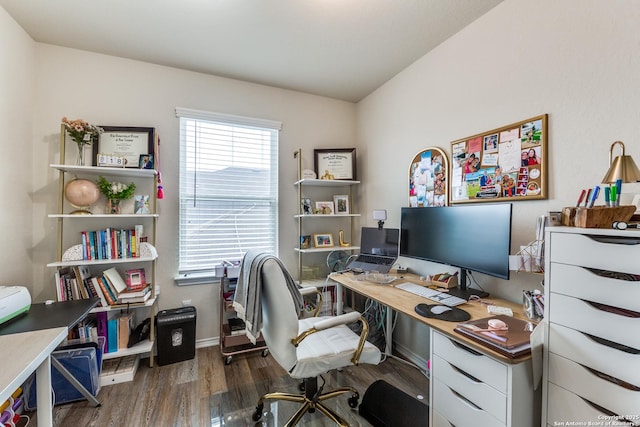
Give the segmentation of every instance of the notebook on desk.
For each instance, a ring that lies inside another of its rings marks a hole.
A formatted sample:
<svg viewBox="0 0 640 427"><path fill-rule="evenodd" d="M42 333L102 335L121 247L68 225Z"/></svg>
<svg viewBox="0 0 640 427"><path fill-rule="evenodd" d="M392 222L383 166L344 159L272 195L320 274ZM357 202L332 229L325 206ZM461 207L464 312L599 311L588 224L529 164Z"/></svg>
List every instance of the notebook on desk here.
<svg viewBox="0 0 640 427"><path fill-rule="evenodd" d="M349 270L374 271L387 274L397 259L399 247L399 229L387 228L362 227L361 231L360 248L360 254L347 267Z"/></svg>

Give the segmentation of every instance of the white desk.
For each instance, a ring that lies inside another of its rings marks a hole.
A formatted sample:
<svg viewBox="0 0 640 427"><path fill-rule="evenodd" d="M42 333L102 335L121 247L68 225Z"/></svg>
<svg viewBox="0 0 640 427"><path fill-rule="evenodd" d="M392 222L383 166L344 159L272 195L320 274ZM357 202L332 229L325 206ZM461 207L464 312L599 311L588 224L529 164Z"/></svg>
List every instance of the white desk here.
<svg viewBox="0 0 640 427"><path fill-rule="evenodd" d="M38 426L53 426L53 410L51 392L51 360L50 356L54 349L66 338L68 331L67 327L58 327L56 328L46 329L0 336L0 402L7 400L15 390L21 386L32 373L36 371L38 408L37 413Z"/></svg>

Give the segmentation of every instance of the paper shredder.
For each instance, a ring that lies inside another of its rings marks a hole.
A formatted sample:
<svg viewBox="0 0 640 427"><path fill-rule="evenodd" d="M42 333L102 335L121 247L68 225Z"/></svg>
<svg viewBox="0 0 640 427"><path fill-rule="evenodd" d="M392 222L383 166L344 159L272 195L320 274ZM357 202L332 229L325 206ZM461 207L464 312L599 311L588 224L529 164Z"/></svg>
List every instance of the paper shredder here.
<svg viewBox="0 0 640 427"><path fill-rule="evenodd" d="M157 315L157 361L158 365L165 365L195 358L196 308L192 306L186 306L173 309L161 310Z"/></svg>

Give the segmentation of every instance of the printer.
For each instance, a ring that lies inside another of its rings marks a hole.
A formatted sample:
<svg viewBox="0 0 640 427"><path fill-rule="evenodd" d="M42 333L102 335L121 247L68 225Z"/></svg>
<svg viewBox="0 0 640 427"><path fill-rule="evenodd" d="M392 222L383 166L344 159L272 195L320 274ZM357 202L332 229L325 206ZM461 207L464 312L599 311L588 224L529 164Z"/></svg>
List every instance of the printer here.
<svg viewBox="0 0 640 427"><path fill-rule="evenodd" d="M0 324L1 324L21 314L26 312L30 309L31 301L31 297L27 288L22 286L0 286Z"/></svg>

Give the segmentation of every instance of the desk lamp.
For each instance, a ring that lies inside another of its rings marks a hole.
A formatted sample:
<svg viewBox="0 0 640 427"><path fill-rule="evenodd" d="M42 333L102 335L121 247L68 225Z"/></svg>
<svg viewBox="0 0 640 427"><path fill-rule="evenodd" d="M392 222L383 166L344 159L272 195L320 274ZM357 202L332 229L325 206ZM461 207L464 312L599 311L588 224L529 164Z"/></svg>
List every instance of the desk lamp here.
<svg viewBox="0 0 640 427"><path fill-rule="evenodd" d="M601 183L615 184L619 178L623 183L640 182L640 171L633 159L630 155L625 155L625 150L623 142L619 141L615 141L611 146L610 150L609 159L610 166ZM618 144L622 147L622 155L618 156L612 160L614 147Z"/></svg>

